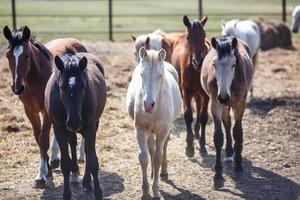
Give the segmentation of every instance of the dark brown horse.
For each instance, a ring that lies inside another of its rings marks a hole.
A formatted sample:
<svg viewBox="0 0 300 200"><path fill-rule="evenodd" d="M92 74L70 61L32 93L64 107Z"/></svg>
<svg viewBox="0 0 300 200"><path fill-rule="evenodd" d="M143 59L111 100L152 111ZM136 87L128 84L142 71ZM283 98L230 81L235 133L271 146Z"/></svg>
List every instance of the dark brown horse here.
<svg viewBox="0 0 300 200"><path fill-rule="evenodd" d="M39 171L35 181L34 187L44 187L46 182L46 174L51 175L51 169L49 165L47 151L49 148L49 136L51 125L51 123L46 113L44 103L44 92L46 85L51 73L51 64L53 59L52 54L44 45L34 39L34 36L30 33L30 29L26 26L12 32L6 25L3 30L3 33L9 44L7 48L6 53L12 75L13 83L11 87L14 94L18 95L23 104L27 116L32 126L35 139L38 144L39 144L41 156ZM62 49L62 44L66 49L66 46L74 47L74 43L65 42L69 39L64 39L65 43L53 45L52 52L55 52L56 49ZM75 46L78 50L87 51L78 41ZM39 115L41 113L43 117L42 120Z"/></svg>
<svg viewBox="0 0 300 200"><path fill-rule="evenodd" d="M214 138L214 142L216 150L216 160L214 180L223 180L221 158L221 151L223 143L223 134L221 124L222 120L224 125L227 139L226 152L226 160L230 160L233 153L230 130L231 132L231 122L229 110L232 107L235 121L233 129L233 136L235 141L234 148L234 154L235 170L238 171L242 170L242 154L241 156L243 139L242 120L246 103L247 93L250 88L252 83L253 69L250 50L246 44L241 40L235 38L223 36L218 41L214 38L212 38L211 43L213 47L205 58L203 62L201 73L201 83L204 89L210 97L211 103L211 111L213 118L215 127Z"/></svg>
<svg viewBox="0 0 300 200"><path fill-rule="evenodd" d="M87 53L76 53L70 48L65 55L55 56L55 68L47 84L45 92L45 104L47 112L53 124L54 132L60 148L61 154L61 168L64 178L64 184L63 199L71 199L70 180L70 172L72 172L71 178L71 182L78 181L79 168L77 163L76 150L76 132L80 133L85 140L86 164L85 173L83 179L83 186L87 191L92 191L91 180L92 173L94 184L94 193L97 200L102 199L102 192L98 177L99 165L95 147L96 134L100 118L104 109L106 98L106 85L103 74L103 68L99 60L95 57ZM69 145L71 145L72 160L69 155Z"/></svg>
<svg viewBox="0 0 300 200"><path fill-rule="evenodd" d="M203 17L200 21L196 20L190 21L187 16L183 16L183 22L187 29L187 34L181 37L175 42L172 57L172 63L175 67L179 76L179 83L183 99L184 109L184 117L187 129L187 136L186 140L187 144L186 150L186 154L189 158L194 156L194 148L193 144L194 138L194 134L191 127L193 119L193 116L191 102L194 97L196 102L197 114L194 130L196 138L199 138L200 123L201 125L201 136L199 141L200 145L200 153L205 156L207 153L205 146L205 129L208 117L207 109L209 100L209 98L199 83L200 81L200 71L202 62L210 47L209 43L206 39L206 35L204 30L204 26L207 21L207 17Z"/></svg>

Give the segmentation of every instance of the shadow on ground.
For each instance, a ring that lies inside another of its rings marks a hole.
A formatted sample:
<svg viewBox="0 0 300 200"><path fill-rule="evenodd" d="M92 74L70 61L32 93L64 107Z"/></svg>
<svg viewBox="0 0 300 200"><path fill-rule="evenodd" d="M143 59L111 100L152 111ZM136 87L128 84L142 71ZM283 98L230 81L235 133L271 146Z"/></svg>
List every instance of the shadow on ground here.
<svg viewBox="0 0 300 200"><path fill-rule="evenodd" d="M120 176L118 174L104 171L100 171L100 177L101 188L103 192L103 197L108 200L110 196L114 194L123 192L125 188L123 183L124 179ZM63 189L63 185L55 185L55 180L54 182L50 180L49 181L41 197L40 198L41 200L45 200L62 199ZM94 198L93 194L88 194L83 191L82 184L82 179L79 184L75 185L71 185L72 195L72 199L75 200L83 200L81 199L89 200L93 200ZM56 174L54 174L55 178Z"/></svg>

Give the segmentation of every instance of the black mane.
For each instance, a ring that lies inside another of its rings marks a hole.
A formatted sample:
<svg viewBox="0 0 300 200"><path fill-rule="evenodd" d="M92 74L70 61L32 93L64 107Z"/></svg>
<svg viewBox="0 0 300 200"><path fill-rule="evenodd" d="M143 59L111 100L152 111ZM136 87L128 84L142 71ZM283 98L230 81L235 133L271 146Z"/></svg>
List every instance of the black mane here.
<svg viewBox="0 0 300 200"><path fill-rule="evenodd" d="M233 37L223 36L218 39L218 41L217 48L216 48L218 55L218 59L220 59L231 53L232 48L231 45Z"/></svg>
<svg viewBox="0 0 300 200"><path fill-rule="evenodd" d="M50 51L40 42L36 40L36 38L34 34L31 34L30 37L29 41L49 60L52 60L52 55ZM17 46L22 45L25 41L23 39L23 33L24 27L20 27L20 28L14 31L13 30L12 37L13 35L11 42L12 47L14 50L15 46Z"/></svg>

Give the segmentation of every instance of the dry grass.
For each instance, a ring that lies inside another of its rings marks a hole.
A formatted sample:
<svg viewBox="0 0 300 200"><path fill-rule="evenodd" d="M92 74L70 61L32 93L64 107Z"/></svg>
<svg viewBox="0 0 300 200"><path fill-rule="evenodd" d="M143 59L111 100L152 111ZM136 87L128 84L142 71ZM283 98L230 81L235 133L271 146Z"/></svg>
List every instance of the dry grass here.
<svg viewBox="0 0 300 200"><path fill-rule="evenodd" d="M207 131L207 142L209 157L201 158L198 153L193 159L187 158L184 153L185 145L185 125L182 116L175 123L176 130L169 144L169 182L161 182L161 193L163 198L171 200L182 199L296 199L300 197L300 120L300 80L300 55L299 50L294 51L279 49L260 53L254 81L254 97L248 104L243 123L244 129L244 172L241 177L234 174L231 166L224 166L225 186L219 190L213 190L213 169L215 154L212 137L213 133L213 126L210 119ZM125 94L132 71L134 67L133 48L132 43L119 43L99 42L95 43L85 42L89 50L100 57L105 66L106 78L109 88L107 104L100 125L97 138L97 151L101 167L101 173L100 177L105 199L139 199L141 192L141 172L137 156L138 149L136 139L133 130L133 124L126 112L125 105ZM1 57L0 64L0 125L0 199L62 199L62 176L59 170L55 171L53 181L49 180L48 187L44 190L32 189L31 184L37 172L39 159L39 152L34 140L29 123L24 113L21 102L10 91L11 78L5 57ZM73 187L73 193L74 199L86 199L80 187ZM294 41L294 46L300 50L300 41ZM4 47L1 47L0 53L4 56ZM84 166L80 165L82 175Z"/></svg>

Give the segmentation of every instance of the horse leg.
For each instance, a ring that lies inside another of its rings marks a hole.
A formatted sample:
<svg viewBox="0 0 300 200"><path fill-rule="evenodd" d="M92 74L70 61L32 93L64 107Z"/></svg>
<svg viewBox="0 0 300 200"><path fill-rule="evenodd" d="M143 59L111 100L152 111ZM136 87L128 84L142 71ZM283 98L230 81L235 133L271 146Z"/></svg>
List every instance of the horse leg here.
<svg viewBox="0 0 300 200"><path fill-rule="evenodd" d="M185 152L188 157L193 157L194 155L194 148L193 144L194 138L193 132L191 126L193 119L193 115L192 111L191 104L192 95L188 92L185 90L183 90L183 94L184 110L184 117L187 129L187 135L186 139L187 145L186 150Z"/></svg>
<svg viewBox="0 0 300 200"><path fill-rule="evenodd" d="M101 200L103 199L102 192L100 185L99 178L99 164L95 148L96 133L98 128L98 122L97 124L91 125L83 134L86 138L85 137L86 145L86 160L88 168L93 177L94 187L94 191L95 199L97 200Z"/></svg>
<svg viewBox="0 0 300 200"><path fill-rule="evenodd" d="M235 171L242 171L242 157L241 153L242 153L243 142L243 138L242 121L243 116L245 108L245 101L241 102L240 104L233 108L235 121L235 124L233 128L233 136L235 141L234 145L234 149L235 157L234 155L235 167Z"/></svg>
<svg viewBox="0 0 300 200"><path fill-rule="evenodd" d="M228 162L232 162L233 160L232 156L233 156L232 140L231 133L231 122L230 111L230 107L224 107L223 110L222 118L223 124L225 128L226 136L226 156L224 160L224 161Z"/></svg>
<svg viewBox="0 0 300 200"><path fill-rule="evenodd" d="M79 152L79 156L78 160L80 163L84 163L85 161L85 147L84 146L85 142L83 137L82 136L81 140Z"/></svg>
<svg viewBox="0 0 300 200"><path fill-rule="evenodd" d="M63 174L64 179L63 198L65 200L71 200L71 196L70 183L69 181L72 163L72 161L69 155L68 147L68 143L69 137L71 133L60 129L58 126L54 125L54 130L55 136L59 145L61 154L61 170Z"/></svg>
<svg viewBox="0 0 300 200"><path fill-rule="evenodd" d="M26 106L24 106L24 109L27 116L32 126L33 131L34 135L36 141L40 148L40 146L39 138L41 131L41 124L40 117L38 112L35 112L30 108ZM34 188L44 188L46 185L46 176L48 172L47 169L47 164L45 160L44 160L42 156L42 152L40 150L41 155L40 160L40 165L37 176L36 175L35 181L33 185Z"/></svg>
<svg viewBox="0 0 300 200"><path fill-rule="evenodd" d="M154 155L154 176L152 188L153 192L153 198L156 199L160 199L159 186L159 172L162 161L163 153L163 148L165 144L165 142L169 134L169 130L167 130L167 131L157 135L156 140L156 147Z"/></svg>
<svg viewBox="0 0 300 200"><path fill-rule="evenodd" d="M163 149L162 165L160 176L162 180L168 180L168 171L167 167L168 169L167 156L167 149L168 143L170 139L170 134L169 134L165 142Z"/></svg>
<svg viewBox="0 0 300 200"><path fill-rule="evenodd" d="M52 152L50 160L50 164L52 169L58 168L59 166L59 159L58 155L59 151L59 146L57 141L55 137L54 136L51 144L51 152Z"/></svg>
<svg viewBox="0 0 300 200"><path fill-rule="evenodd" d="M149 192L149 185L147 177L147 168L149 160L149 156L148 145L149 134L146 133L140 130L140 129L137 125L135 130L138 143L140 151L139 156L138 156L142 171L142 180L143 178L142 184L142 188L143 192L142 199L151 199L151 196Z"/></svg>
<svg viewBox="0 0 300 200"><path fill-rule="evenodd" d="M214 130L214 143L216 151L216 159L214 181L220 180L224 180L223 176L222 175L222 169L221 156L221 152L223 144L223 135L222 131L221 122L223 107L222 105L212 100L211 111L213 117L214 123L215 132Z"/></svg>
<svg viewBox="0 0 300 200"><path fill-rule="evenodd" d="M254 74L256 69L257 57L258 52L257 52L253 55L252 59L253 69L253 76ZM250 89L250 97L254 96L253 95L253 84L252 82Z"/></svg>
<svg viewBox="0 0 300 200"><path fill-rule="evenodd" d="M79 168L77 160L77 154L76 150L77 144L77 137L76 133L72 133L70 139L69 144L70 144L72 160L71 176L70 180L71 184L75 184L79 183Z"/></svg>
<svg viewBox="0 0 300 200"><path fill-rule="evenodd" d="M197 95L195 97L196 107L197 113L196 120L194 126L194 130L195 138L198 139L200 138L199 132L200 130L200 118L201 102L201 97Z"/></svg>
<svg viewBox="0 0 300 200"><path fill-rule="evenodd" d="M87 162L85 164L85 171L83 179L83 184L82 182L84 190L86 192L87 192L92 190L91 179L91 175ZM86 140L84 140L85 144L84 143L85 155L87 152L87 147Z"/></svg>
<svg viewBox="0 0 300 200"><path fill-rule="evenodd" d="M149 135L148 142L148 149L150 154L151 164L151 171L152 169L151 174L151 178L153 178L153 157L155 150L155 140L153 135Z"/></svg>
<svg viewBox="0 0 300 200"><path fill-rule="evenodd" d="M205 157L206 155L207 157L207 151L205 146L206 142L205 135L205 131L208 118L208 107L209 97L206 95L201 95L201 100L200 97L198 97L196 98L197 106L200 102L199 115L199 119L201 126L201 133L199 142L200 148L200 154ZM197 102L198 100L199 102ZM197 109L198 111L198 108Z"/></svg>

